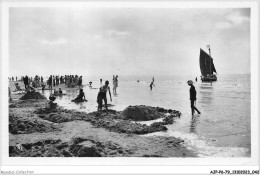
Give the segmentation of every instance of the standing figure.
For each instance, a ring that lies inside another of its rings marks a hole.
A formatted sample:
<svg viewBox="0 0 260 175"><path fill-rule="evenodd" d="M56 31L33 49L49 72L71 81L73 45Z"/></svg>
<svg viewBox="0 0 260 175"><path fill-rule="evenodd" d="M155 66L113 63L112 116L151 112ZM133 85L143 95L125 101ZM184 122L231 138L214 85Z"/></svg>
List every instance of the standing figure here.
<svg viewBox="0 0 260 175"><path fill-rule="evenodd" d="M101 111L102 111L102 101L104 100L105 103L106 113L108 113L107 102L106 92L109 91L110 99L111 103L112 101L111 93L110 91L110 87L107 85L109 85L109 81L106 81L104 87L103 85L100 89L100 91L97 98L98 108L98 112Z"/></svg>
<svg viewBox="0 0 260 175"><path fill-rule="evenodd" d="M52 90L52 76L51 74L48 80L49 90Z"/></svg>
<svg viewBox="0 0 260 175"><path fill-rule="evenodd" d="M82 85L82 76L80 76L78 80L79 89Z"/></svg>
<svg viewBox="0 0 260 175"><path fill-rule="evenodd" d="M153 85L154 87L156 86L152 83L155 83L152 81L150 85L150 89L152 92Z"/></svg>
<svg viewBox="0 0 260 175"><path fill-rule="evenodd" d="M59 76L57 74L56 78L56 82L57 86L60 84L59 81Z"/></svg>
<svg viewBox="0 0 260 175"><path fill-rule="evenodd" d="M187 82L190 87L190 94L191 108L192 115L194 115L194 110L196 110L199 115L200 113L200 112L194 105L194 104L196 100L196 91L194 86L192 80L191 80L187 81Z"/></svg>
<svg viewBox="0 0 260 175"><path fill-rule="evenodd" d="M24 79L23 79L25 87L26 91L29 85L29 79L27 75L26 75Z"/></svg>
<svg viewBox="0 0 260 175"><path fill-rule="evenodd" d="M116 90L118 86L118 75L116 75L114 82L114 92L116 95Z"/></svg>
<svg viewBox="0 0 260 175"><path fill-rule="evenodd" d="M102 79L100 79L100 85L102 85Z"/></svg>
<svg viewBox="0 0 260 175"><path fill-rule="evenodd" d="M53 86L55 86L55 76L53 75L52 79L53 77Z"/></svg>

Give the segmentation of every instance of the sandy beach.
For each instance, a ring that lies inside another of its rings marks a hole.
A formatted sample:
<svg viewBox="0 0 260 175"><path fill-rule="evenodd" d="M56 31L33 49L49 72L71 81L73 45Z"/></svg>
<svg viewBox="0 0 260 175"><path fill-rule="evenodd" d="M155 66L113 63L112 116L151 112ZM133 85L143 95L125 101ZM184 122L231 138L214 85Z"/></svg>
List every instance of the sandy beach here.
<svg viewBox="0 0 260 175"><path fill-rule="evenodd" d="M45 109L45 104L48 99L35 99L19 100L25 93L15 92L14 82L10 82L9 85L11 88L13 100L9 104L9 155L12 157L196 157L196 153L189 150L182 145L183 140L173 137L144 137L143 134L151 133L159 131L167 131L165 125L173 123L175 118L181 117L181 112L157 107L141 106L135 106L129 107L125 110L121 111L109 110L107 115L104 111L101 115L96 115L96 112L81 112L74 110L70 110L60 107L53 110L49 110ZM162 122L155 122L150 125L142 124L136 121L146 121L158 119L162 117ZM144 112L144 118L135 118L132 114L138 115L138 110ZM66 89L63 85L59 85L62 89Z"/></svg>

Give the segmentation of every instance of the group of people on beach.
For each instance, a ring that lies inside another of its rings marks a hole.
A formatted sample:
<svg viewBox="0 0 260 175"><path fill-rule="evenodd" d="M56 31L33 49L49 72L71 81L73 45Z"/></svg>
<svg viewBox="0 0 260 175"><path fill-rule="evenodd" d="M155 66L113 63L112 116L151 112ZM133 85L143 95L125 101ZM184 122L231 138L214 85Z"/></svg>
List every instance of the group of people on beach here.
<svg viewBox="0 0 260 175"><path fill-rule="evenodd" d="M65 84L66 87L73 87L71 88L79 86L79 89L82 85L82 76L74 75L76 76L72 75L67 75L63 76L55 75L57 76L51 75L50 75L47 81L47 85L49 86L49 89L52 89L53 86L58 86L60 84Z"/></svg>
<svg viewBox="0 0 260 175"><path fill-rule="evenodd" d="M15 78L13 76L12 77L8 77L8 79L9 81L17 81L18 77L16 76ZM15 80L16 79L16 80Z"/></svg>
<svg viewBox="0 0 260 175"><path fill-rule="evenodd" d="M49 90L52 90L53 86L57 86L60 84L65 84L66 87L74 87L78 86L80 90L79 91L79 95L72 101L77 102L87 101L86 100L85 95L83 89L81 89L82 83L82 76L74 75L76 76L72 75L58 76L50 75L47 81L47 85L49 85ZM105 85L102 85L102 79L100 79L100 82L101 86L98 93L97 98L98 108L97 110L98 114L102 112L103 100L105 104L106 111L108 111L107 104L107 100L106 93L109 92L110 100L112 103L111 90L110 92L109 81L107 80L105 81ZM41 77L37 75L36 75L33 80L32 76L30 79L26 74L26 76L22 76L21 79L24 83L26 91L35 92L35 88L39 87L41 83L43 89L41 90L44 90L45 84L44 85L44 80L42 76ZM196 111L200 115L200 111L196 108L195 104L196 102L196 91L192 80L187 81L187 82L190 87L190 96L191 112L193 116L195 112ZM117 93L118 81L118 75L113 75L113 93L115 94ZM153 76L152 81L150 84L150 89L152 92L152 88L155 87L154 82L154 78ZM55 88L54 90L54 94L62 94L62 91L60 87L58 92ZM8 77L9 81L14 81L14 77ZM51 97L49 98L53 99L51 101L55 101L55 98ZM92 83L92 82L88 83L91 87ZM16 77L15 76L17 82L17 75ZM20 89L19 85L17 88ZM10 88L9 90L9 95L10 93ZM196 80L194 81L197 81L197 77Z"/></svg>

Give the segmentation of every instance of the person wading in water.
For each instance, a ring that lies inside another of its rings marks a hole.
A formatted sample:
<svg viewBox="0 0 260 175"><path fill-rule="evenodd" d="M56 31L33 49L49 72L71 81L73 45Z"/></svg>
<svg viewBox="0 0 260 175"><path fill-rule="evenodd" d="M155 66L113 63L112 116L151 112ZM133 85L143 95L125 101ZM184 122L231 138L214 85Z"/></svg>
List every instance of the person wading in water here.
<svg viewBox="0 0 260 175"><path fill-rule="evenodd" d="M194 105L194 104L196 100L196 91L194 86L192 80L191 80L187 81L187 82L190 87L190 95L191 107L192 115L194 115L194 110L196 110L199 115L200 113L200 112Z"/></svg>
<svg viewBox="0 0 260 175"><path fill-rule="evenodd" d="M102 111L102 101L104 100L105 103L106 113L108 113L107 100L106 93L108 90L110 97L110 101L112 102L111 92L110 91L110 87L107 85L109 85L109 81L105 81L105 85L100 88L100 91L97 98L97 103L99 104L98 107L98 113Z"/></svg>

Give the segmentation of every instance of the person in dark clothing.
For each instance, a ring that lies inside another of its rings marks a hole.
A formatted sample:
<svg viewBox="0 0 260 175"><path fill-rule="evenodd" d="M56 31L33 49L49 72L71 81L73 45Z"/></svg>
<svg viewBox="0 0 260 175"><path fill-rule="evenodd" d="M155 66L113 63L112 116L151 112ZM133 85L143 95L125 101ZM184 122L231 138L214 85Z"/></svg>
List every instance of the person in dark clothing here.
<svg viewBox="0 0 260 175"><path fill-rule="evenodd" d="M41 75L41 77L40 80L41 78L41 83L43 83L43 77Z"/></svg>
<svg viewBox="0 0 260 175"><path fill-rule="evenodd" d="M56 85L55 80L56 82L54 75L53 76L53 86L55 86Z"/></svg>
<svg viewBox="0 0 260 175"><path fill-rule="evenodd" d="M150 85L150 90L152 91L153 86L156 86L152 83L155 83L152 81Z"/></svg>
<svg viewBox="0 0 260 175"><path fill-rule="evenodd" d="M112 99L109 85L109 81L105 81L105 85L101 87L97 97L98 109L97 113L98 111L98 113L102 111L102 101L104 100L105 103L106 113L108 113L107 101L106 92L108 91L110 96L110 100L112 103Z"/></svg>
<svg viewBox="0 0 260 175"><path fill-rule="evenodd" d="M79 89L82 85L82 76L80 76L78 80L78 83Z"/></svg>
<svg viewBox="0 0 260 175"><path fill-rule="evenodd" d="M27 75L26 75L24 79L23 79L25 87L26 91L29 85L29 79Z"/></svg>
<svg viewBox="0 0 260 175"><path fill-rule="evenodd" d="M60 87L59 89L59 94L62 94L63 93Z"/></svg>
<svg viewBox="0 0 260 175"><path fill-rule="evenodd" d="M49 90L52 90L52 83L53 79L52 81L52 76L51 74L48 80Z"/></svg>
<svg viewBox="0 0 260 175"><path fill-rule="evenodd" d="M200 112L194 105L194 104L196 100L196 91L194 86L192 80L190 80L187 82L190 87L190 95L191 107L192 115L194 115L194 110L196 110L199 115L200 113Z"/></svg>
<svg viewBox="0 0 260 175"><path fill-rule="evenodd" d="M78 96L73 100L71 101L76 102L81 102L86 101L85 95L82 88L81 90L80 88L80 92ZM84 96L84 100L83 98Z"/></svg>

